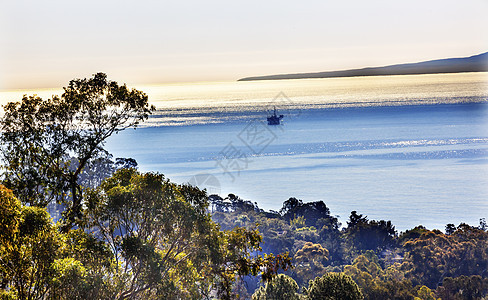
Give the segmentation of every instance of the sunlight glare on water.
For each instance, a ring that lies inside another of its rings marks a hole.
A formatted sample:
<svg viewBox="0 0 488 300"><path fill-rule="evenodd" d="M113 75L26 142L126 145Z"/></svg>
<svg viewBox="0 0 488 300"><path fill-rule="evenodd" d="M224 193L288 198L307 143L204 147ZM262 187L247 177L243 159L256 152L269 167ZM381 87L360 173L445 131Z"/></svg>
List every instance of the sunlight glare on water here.
<svg viewBox="0 0 488 300"><path fill-rule="evenodd" d="M291 109L323 108L428 104L455 103L485 101L488 88L488 72L477 73L443 74L362 77L314 79L256 81L209 82L132 86L148 94L150 103L156 106L157 112L147 125L154 126L162 125L201 124L218 122L212 113L224 113L264 110L278 94L282 93L289 99L288 103L280 102L280 107L287 106ZM62 93L62 89L40 89L36 90L22 90L0 91L0 105L4 105L8 102L21 100L24 94L31 95L36 94L43 98L49 98ZM188 114L193 114L193 120L188 120Z"/></svg>
<svg viewBox="0 0 488 300"><path fill-rule="evenodd" d="M435 91L437 100L442 102L444 98L452 98L479 97L484 95L488 87L488 73L463 73L461 74L445 74L390 76L340 78L312 79L261 81L222 82L179 84L137 87L149 94L152 103L158 108L180 108L234 106L258 105L267 103L281 91L298 105L303 104L332 105L330 106L374 104L383 105L399 102L418 101L424 101L432 98L432 92Z"/></svg>

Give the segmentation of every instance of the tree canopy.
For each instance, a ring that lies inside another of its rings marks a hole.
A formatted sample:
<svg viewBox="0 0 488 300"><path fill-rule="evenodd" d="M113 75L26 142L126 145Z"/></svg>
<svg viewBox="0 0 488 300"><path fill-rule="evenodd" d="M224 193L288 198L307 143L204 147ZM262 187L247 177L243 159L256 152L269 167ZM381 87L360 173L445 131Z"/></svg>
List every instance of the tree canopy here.
<svg viewBox="0 0 488 300"><path fill-rule="evenodd" d="M71 80L61 96L55 96L45 100L35 95L31 96L25 95L20 102L12 102L4 106L5 113L0 120L1 142L1 151L4 168L3 181L8 188L12 189L22 202L31 205L44 207L53 200L66 205L65 218L68 227L81 217L83 197L83 187L79 181L80 175L88 164L94 160L105 157L107 153L103 147L107 138L113 134L130 127L134 127L147 118L154 108L148 104L148 96L142 92L109 80L104 73L97 73L92 78Z"/></svg>
<svg viewBox="0 0 488 300"><path fill-rule="evenodd" d="M298 292L298 285L292 278L288 276L283 274L279 274L263 286L256 290L252 296L252 300L272 300L279 299L296 300L300 299Z"/></svg>
<svg viewBox="0 0 488 300"><path fill-rule="evenodd" d="M24 299L175 299L199 298L214 293L222 299L231 299L237 297L233 293L233 284L239 276L250 275L259 276L267 283L280 269L288 269L291 259L286 255L260 254L262 238L257 230L238 227L229 231L222 231L208 213L208 202L206 193L190 185L179 185L172 183L161 174L153 173L142 173L130 168L120 170L104 181L100 187L87 191L87 208L78 229L72 229L64 234L52 220L44 208L22 205L11 191L0 185L1 242L0 247L0 296L9 296Z"/></svg>
<svg viewBox="0 0 488 300"><path fill-rule="evenodd" d="M358 300L363 299L362 293L356 283L349 276L342 273L329 273L310 281L307 291L307 295L310 300L334 300L338 299L347 300Z"/></svg>

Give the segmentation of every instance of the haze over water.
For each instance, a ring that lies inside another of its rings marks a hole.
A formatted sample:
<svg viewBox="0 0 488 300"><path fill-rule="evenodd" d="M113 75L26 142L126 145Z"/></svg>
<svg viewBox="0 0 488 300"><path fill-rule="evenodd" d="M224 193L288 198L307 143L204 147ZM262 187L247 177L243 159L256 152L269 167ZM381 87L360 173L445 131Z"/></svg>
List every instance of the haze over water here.
<svg viewBox="0 0 488 300"><path fill-rule="evenodd" d="M261 208L278 210L286 199L294 197L307 201L323 200L344 225L352 209L373 219L391 220L398 230L405 230L421 224L429 228L443 229L447 223L477 225L480 218L488 218L488 73L417 75L270 81L179 84L135 87L149 94L150 102L157 107L157 112L139 129L126 131L110 138L106 148L116 157L134 157L138 162L142 171L160 171L178 183L190 181L224 197L230 192L247 200L256 201ZM285 115L283 125L270 127L264 123L269 110L275 107ZM23 93L32 94L31 91L0 92L0 102L20 100ZM61 91L47 90L37 93L45 98Z"/></svg>

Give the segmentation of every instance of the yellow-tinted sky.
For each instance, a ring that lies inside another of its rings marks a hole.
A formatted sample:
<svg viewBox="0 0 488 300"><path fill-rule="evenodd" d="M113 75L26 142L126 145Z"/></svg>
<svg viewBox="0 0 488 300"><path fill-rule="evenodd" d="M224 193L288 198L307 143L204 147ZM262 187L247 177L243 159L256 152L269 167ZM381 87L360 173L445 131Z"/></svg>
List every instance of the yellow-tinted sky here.
<svg viewBox="0 0 488 300"><path fill-rule="evenodd" d="M402 1L390 0L326 1L268 1L262 0L228 1L85 0L81 1L61 0L15 0L2 2L0 10L0 90L23 88L58 87L66 85L70 79L86 77L100 71L107 73L110 79L133 84L199 81L232 80L247 76L268 74L321 71L384 65L440 58L468 56L488 51L487 0L420 0Z"/></svg>

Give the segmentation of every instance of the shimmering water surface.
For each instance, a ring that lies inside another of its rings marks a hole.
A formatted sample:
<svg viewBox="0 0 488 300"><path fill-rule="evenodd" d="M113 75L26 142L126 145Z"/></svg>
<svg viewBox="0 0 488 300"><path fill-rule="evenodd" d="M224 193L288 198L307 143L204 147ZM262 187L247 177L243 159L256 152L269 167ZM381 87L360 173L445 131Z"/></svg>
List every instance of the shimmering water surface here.
<svg viewBox="0 0 488 300"><path fill-rule="evenodd" d="M107 147L116 157L133 157L139 162L141 170L162 172L173 181L195 183L215 194L234 193L245 199L258 202L261 208L278 210L285 199L296 197L308 201L323 200L344 224L353 209L373 219L390 219L398 229L403 230L422 224L430 228L443 229L446 224L465 222L476 226L481 218L488 218L488 73L461 74L417 75L273 81L178 84L135 87L149 94L149 99L158 109L142 129L128 130L110 138ZM285 117L281 126L265 125L266 115L275 107ZM19 100L24 92L31 95L34 91L11 91L0 93L0 102ZM46 90L37 92L40 96L48 97L61 91Z"/></svg>

